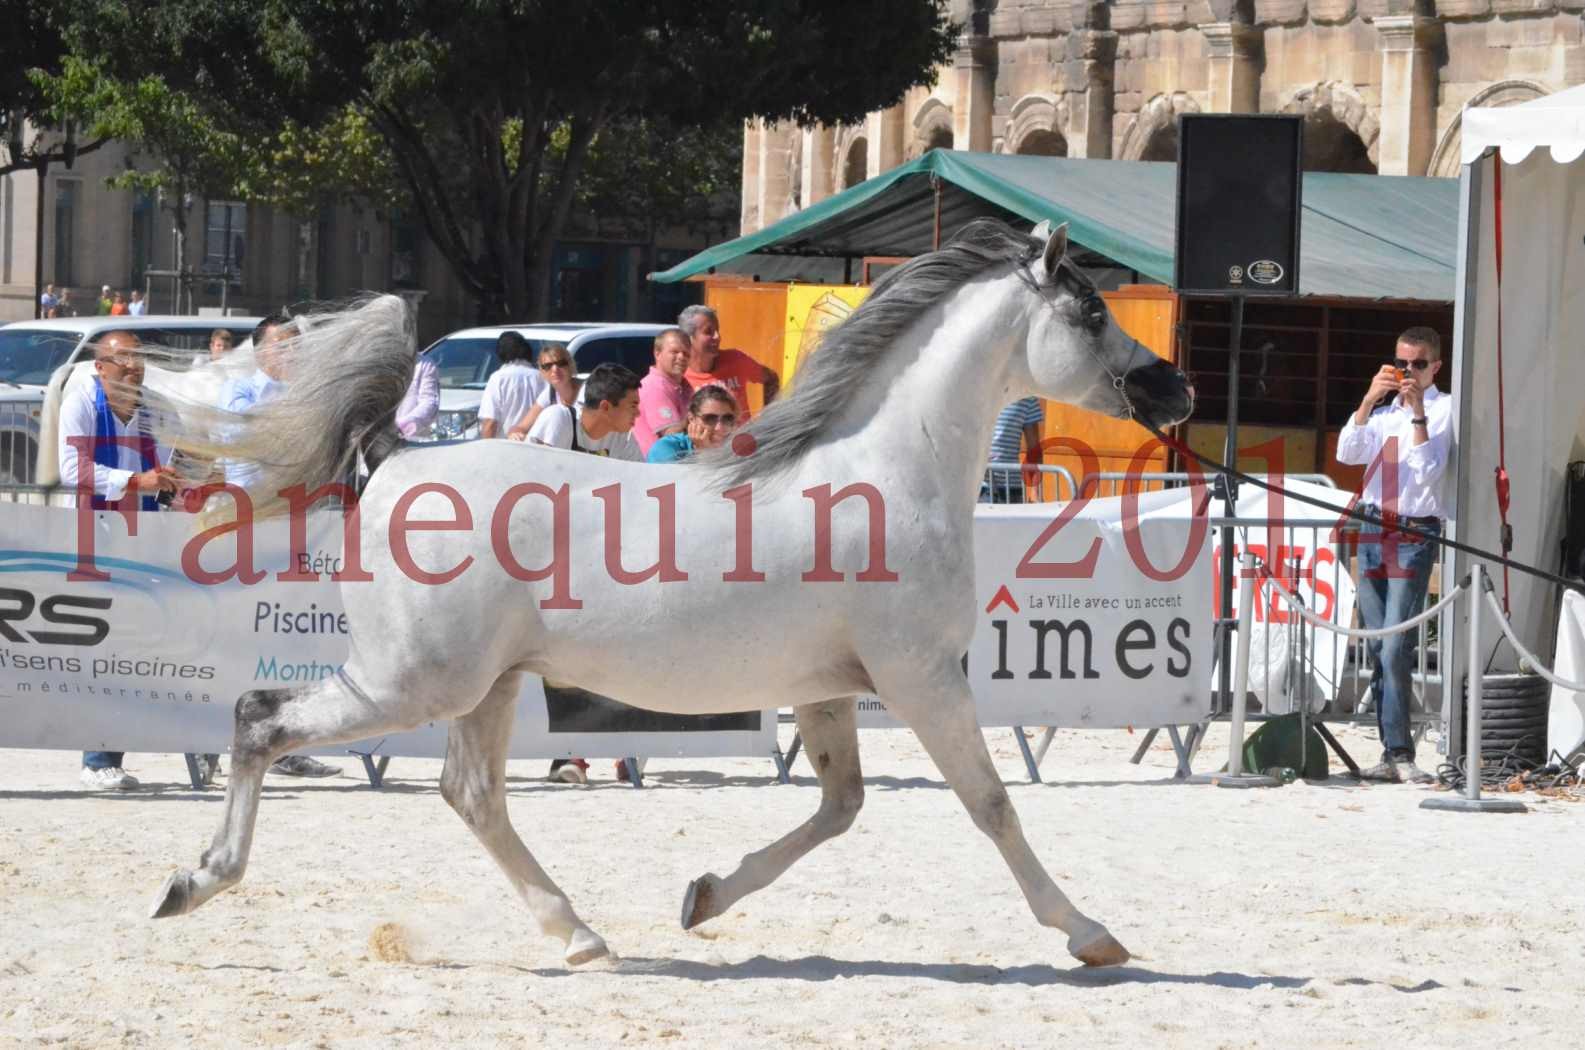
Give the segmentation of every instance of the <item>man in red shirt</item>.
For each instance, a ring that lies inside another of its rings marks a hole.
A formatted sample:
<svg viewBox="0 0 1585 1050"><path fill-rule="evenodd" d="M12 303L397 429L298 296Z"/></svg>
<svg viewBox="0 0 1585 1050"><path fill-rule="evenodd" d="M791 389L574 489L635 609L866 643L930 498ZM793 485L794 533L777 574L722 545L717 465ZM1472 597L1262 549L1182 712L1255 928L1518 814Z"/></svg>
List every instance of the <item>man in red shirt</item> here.
<svg viewBox="0 0 1585 1050"><path fill-rule="evenodd" d="M718 315L711 307L693 304L682 311L678 319L678 327L690 338L691 356L685 376L688 383L695 390L711 384L721 386L731 393L738 407L738 426L745 424L751 416L746 387L749 383L763 384L765 404L774 400L779 389L779 376L775 371L759 363L747 354L735 349L722 350Z"/></svg>
<svg viewBox="0 0 1585 1050"><path fill-rule="evenodd" d="M639 386L639 413L632 432L642 454L647 455L651 447L662 437L682 431L687 423L692 390L684 377L691 355L690 342L680 329L668 328L656 335L652 350L654 362Z"/></svg>

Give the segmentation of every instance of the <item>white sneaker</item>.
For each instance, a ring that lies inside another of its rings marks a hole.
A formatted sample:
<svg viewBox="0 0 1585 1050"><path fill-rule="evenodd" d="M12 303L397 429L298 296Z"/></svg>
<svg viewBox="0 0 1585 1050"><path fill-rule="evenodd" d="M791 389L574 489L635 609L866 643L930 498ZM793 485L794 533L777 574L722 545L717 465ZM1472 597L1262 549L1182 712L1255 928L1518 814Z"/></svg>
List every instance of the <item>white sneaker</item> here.
<svg viewBox="0 0 1585 1050"><path fill-rule="evenodd" d="M588 784L586 772L575 762L568 762L557 770L553 779L567 784Z"/></svg>
<svg viewBox="0 0 1585 1050"><path fill-rule="evenodd" d="M138 780L119 767L96 769L83 767L80 772L80 782L86 786L95 790L124 791L136 790L140 786Z"/></svg>

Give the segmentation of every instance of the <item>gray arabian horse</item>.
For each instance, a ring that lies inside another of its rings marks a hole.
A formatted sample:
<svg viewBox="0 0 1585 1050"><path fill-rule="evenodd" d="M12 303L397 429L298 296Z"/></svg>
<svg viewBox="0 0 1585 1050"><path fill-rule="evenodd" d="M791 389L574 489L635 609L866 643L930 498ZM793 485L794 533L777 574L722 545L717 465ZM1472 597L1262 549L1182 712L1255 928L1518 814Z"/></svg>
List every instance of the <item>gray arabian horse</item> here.
<svg viewBox="0 0 1585 1050"><path fill-rule="evenodd" d="M1037 860L988 754L961 659L974 631L972 517L995 416L1009 400L1034 394L1160 427L1188 417L1194 395L1183 374L1118 329L1093 285L1068 258L1066 226L1025 235L997 222L977 221L943 248L898 267L804 365L793 390L740 433L736 455L721 449L684 468L652 466L502 441L400 446L390 421L413 368L411 320L392 296L307 324L293 342L292 380L287 396L235 427L228 448L266 464L264 491L333 482L360 451L375 468L358 506L357 536L371 582L342 582L351 651L341 674L305 688L250 691L239 700L224 818L197 871L172 874L151 910L154 918L187 914L244 876L265 770L281 754L452 720L440 790L512 882L545 935L559 939L568 964L586 963L608 953L510 825L505 798L504 761L521 678L526 672L570 683L648 710L697 715L792 706L822 791L814 818L741 861L730 875L704 874L688 886L681 912L685 929L717 916L853 823L863 800L854 697L874 692L913 730L980 830L997 846L1039 923L1064 931L1069 953L1088 965L1118 965L1130 957L1122 945L1070 902ZM697 637L732 638L711 656L711 690L695 689ZM392 530L392 518L445 523L425 530Z"/></svg>

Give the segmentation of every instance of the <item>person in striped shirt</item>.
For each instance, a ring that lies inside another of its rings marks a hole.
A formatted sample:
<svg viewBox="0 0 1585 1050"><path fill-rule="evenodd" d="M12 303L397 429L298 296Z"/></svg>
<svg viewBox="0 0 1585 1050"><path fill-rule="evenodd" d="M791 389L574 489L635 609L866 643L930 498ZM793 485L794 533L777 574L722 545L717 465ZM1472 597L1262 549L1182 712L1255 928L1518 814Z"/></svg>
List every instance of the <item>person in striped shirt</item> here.
<svg viewBox="0 0 1585 1050"><path fill-rule="evenodd" d="M1008 404L998 415L993 433L989 462L995 464L1021 462L1021 449L1026 448L1033 454L1039 449L1044 412L1039 397L1027 397ZM980 501L995 503L1023 503L1027 497L1022 470L999 468L989 469L981 490Z"/></svg>

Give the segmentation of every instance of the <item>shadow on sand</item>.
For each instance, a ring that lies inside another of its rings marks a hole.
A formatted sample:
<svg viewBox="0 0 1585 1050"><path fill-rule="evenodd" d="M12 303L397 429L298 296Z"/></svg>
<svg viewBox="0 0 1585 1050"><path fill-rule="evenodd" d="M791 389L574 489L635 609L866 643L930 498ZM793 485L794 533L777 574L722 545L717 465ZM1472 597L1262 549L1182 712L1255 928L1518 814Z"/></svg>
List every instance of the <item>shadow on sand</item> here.
<svg viewBox="0 0 1585 1050"><path fill-rule="evenodd" d="M1243 991L1264 987L1299 989L1308 985L1312 978L1246 974L1222 971L1199 974L1166 973L1134 966L1090 969L1080 966L1066 969L1043 964L1002 968L985 965L899 962L876 960L843 960L819 955L786 960L758 956L736 963L710 963L687 960L629 957L618 960L610 970L589 972L613 972L624 975L665 977L698 982L729 980L789 980L819 982L858 977L884 977L958 984L1095 987L1160 984L1217 987ZM559 968L526 970L539 977L564 977L581 975L582 971ZM1403 991L1420 991L1426 988L1399 989Z"/></svg>

